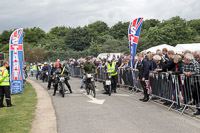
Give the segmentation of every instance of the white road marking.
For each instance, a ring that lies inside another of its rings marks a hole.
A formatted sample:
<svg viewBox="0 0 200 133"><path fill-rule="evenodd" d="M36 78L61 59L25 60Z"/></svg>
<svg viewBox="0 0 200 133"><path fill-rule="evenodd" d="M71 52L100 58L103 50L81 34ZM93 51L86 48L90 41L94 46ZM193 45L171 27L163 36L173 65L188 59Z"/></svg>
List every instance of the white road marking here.
<svg viewBox="0 0 200 133"><path fill-rule="evenodd" d="M77 93L77 91L76 90L72 90L73 93Z"/></svg>
<svg viewBox="0 0 200 133"><path fill-rule="evenodd" d="M123 94L111 94L111 96L120 96L129 97L131 95Z"/></svg>
<svg viewBox="0 0 200 133"><path fill-rule="evenodd" d="M90 99L92 99L87 101L88 102L102 105L105 101L105 99L103 99L99 100L90 95L87 95L86 93L82 93L89 98Z"/></svg>

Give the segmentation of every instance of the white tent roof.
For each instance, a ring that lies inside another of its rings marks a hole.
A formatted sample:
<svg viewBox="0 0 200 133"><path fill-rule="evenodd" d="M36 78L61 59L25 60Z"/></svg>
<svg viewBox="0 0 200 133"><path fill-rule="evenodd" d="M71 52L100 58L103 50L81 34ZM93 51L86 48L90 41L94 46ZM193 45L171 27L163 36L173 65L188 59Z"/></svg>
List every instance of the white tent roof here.
<svg viewBox="0 0 200 133"><path fill-rule="evenodd" d="M193 51L200 50L200 43L192 43L190 44L177 44L175 48L181 49L183 51L188 50Z"/></svg>
<svg viewBox="0 0 200 133"><path fill-rule="evenodd" d="M143 50L147 52L150 51L155 53L157 49L160 49L162 51L163 48L167 48L167 50L174 50L175 53L180 53L183 51L180 49L166 44L160 44L162 45L158 45L150 48L146 50Z"/></svg>

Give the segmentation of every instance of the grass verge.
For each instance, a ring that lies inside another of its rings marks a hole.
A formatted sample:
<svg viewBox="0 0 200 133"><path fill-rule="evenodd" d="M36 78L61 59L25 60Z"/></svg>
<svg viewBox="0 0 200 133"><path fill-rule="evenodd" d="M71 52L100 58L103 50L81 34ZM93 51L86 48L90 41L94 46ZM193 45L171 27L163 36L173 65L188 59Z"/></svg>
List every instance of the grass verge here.
<svg viewBox="0 0 200 133"><path fill-rule="evenodd" d="M30 83L27 83L26 87L23 90L23 94L16 94L11 96L12 104L16 105L13 107L7 108L9 107L0 108L0 133L29 133L31 129L31 125L35 116L34 112L36 107L37 99L35 90ZM6 105L6 103L3 104Z"/></svg>

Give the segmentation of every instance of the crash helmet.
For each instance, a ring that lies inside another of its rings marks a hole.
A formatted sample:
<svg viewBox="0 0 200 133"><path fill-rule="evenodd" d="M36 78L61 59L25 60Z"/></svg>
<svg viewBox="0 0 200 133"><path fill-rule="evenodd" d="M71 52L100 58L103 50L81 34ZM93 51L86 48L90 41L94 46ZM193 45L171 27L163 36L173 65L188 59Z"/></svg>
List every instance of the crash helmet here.
<svg viewBox="0 0 200 133"><path fill-rule="evenodd" d="M90 60L91 58L92 57L88 56L87 55L86 60Z"/></svg>
<svg viewBox="0 0 200 133"><path fill-rule="evenodd" d="M107 61L110 63L111 61L112 63L113 58L111 57L109 57Z"/></svg>

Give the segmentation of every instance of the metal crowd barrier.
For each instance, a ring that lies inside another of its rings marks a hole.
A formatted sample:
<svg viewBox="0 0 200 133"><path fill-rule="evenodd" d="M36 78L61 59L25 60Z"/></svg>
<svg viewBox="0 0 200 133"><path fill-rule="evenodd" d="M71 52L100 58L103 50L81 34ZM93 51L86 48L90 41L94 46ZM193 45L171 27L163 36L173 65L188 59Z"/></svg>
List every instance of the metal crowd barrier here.
<svg viewBox="0 0 200 133"><path fill-rule="evenodd" d="M153 97L157 97L161 99L163 99L172 103L169 109L169 111L174 104L175 106L180 108L181 114L185 111L187 107L190 107L191 109L195 107L200 108L200 75L195 75L188 77L183 74L179 75L172 75L165 72L157 72L159 73L150 72L150 78L151 94Z"/></svg>
<svg viewBox="0 0 200 133"><path fill-rule="evenodd" d="M136 93L136 90L143 91L143 90L139 81L137 80L138 76L138 71L137 69L133 70L127 69L119 69L118 72L118 85L122 87L128 87L133 89L131 90L135 90Z"/></svg>
<svg viewBox="0 0 200 133"><path fill-rule="evenodd" d="M200 109L200 75L194 75L189 77L182 74L182 75L179 76L180 85L180 89L182 96L182 98L180 98L180 103L184 108L182 112L183 113L187 107L190 107L191 109L196 107L196 108Z"/></svg>
<svg viewBox="0 0 200 133"><path fill-rule="evenodd" d="M70 66L70 76L75 77L81 77L82 75L81 67L77 66Z"/></svg>
<svg viewBox="0 0 200 133"><path fill-rule="evenodd" d="M149 81L148 80L149 88L149 93L152 97L151 98L155 97L161 99L162 99L171 103L169 110L174 106L176 107L179 106L182 114L188 107L192 109L192 108L196 108L195 107L200 109L200 75L195 75L188 77L183 74L179 75L175 75L169 74L166 72L161 72L153 73L155 72L150 72ZM136 92L137 90L142 91L143 91L142 87L141 86L140 81L137 81L138 75L139 73L137 69L136 70L124 69L119 69L118 72L118 80L117 82L120 87L129 87ZM98 69L97 67L98 74L95 78L96 80L101 82L106 80L105 79L105 73L104 75L105 69L106 68L100 67ZM71 76L76 77L82 77L81 67L71 67L70 70Z"/></svg>
<svg viewBox="0 0 200 133"><path fill-rule="evenodd" d="M179 105L181 105L177 102L179 102L179 98L178 100L179 94L180 91L179 91L178 76L174 75L170 75L167 73L163 72L153 73L155 72L150 72L150 82L151 90L151 94L153 97L157 97L161 99L163 99L172 103L170 107L171 108L174 104Z"/></svg>

